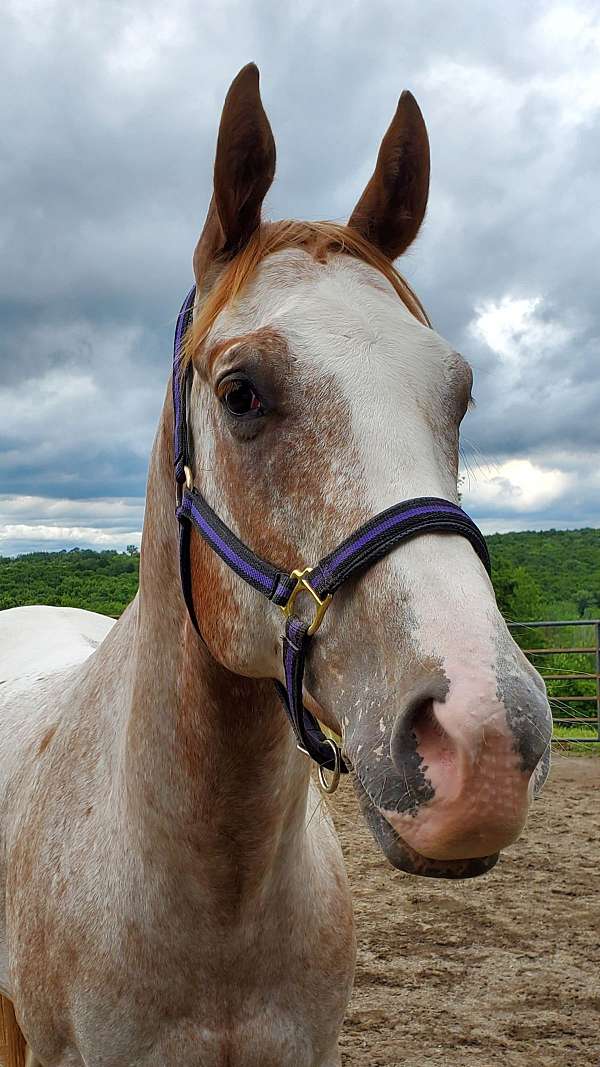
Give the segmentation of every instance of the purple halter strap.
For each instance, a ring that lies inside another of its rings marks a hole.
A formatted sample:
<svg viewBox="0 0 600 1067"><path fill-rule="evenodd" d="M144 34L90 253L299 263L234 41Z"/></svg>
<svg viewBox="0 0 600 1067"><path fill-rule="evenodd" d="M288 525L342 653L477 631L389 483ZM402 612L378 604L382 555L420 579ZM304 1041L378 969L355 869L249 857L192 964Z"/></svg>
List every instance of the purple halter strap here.
<svg viewBox="0 0 600 1067"><path fill-rule="evenodd" d="M334 593L347 578L363 571L403 542L422 533L443 532L462 535L469 540L489 574L490 560L485 541L477 526L459 506L443 499L426 497L405 501L379 514L358 529L313 568L289 573L258 556L227 527L192 483L187 413L193 371L189 366L182 376L181 365L183 339L192 320L195 292L192 287L179 313L175 332L172 386L174 414L174 460L178 502L176 512L180 527L180 567L182 590L191 621L201 637L201 631L194 609L190 561L190 540L193 527L232 570L285 612L286 619L283 649L285 686L275 679L275 684L296 735L298 746L322 768L345 773L348 769L335 743L324 735L317 721L303 704L303 680L305 660L311 638L318 628ZM298 593L308 594L314 602L315 615L311 623L293 613Z"/></svg>

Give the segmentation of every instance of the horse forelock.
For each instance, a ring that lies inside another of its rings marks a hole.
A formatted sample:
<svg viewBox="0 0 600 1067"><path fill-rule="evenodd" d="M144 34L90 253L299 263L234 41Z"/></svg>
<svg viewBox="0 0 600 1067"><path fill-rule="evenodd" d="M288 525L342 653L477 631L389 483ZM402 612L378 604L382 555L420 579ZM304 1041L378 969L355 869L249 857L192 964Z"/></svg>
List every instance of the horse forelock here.
<svg viewBox="0 0 600 1067"><path fill-rule="evenodd" d="M215 282L197 308L193 324L188 332L183 349L181 366L183 371L205 342L219 314L228 306L232 304L255 274L261 263L269 256L287 249L298 249L306 251L318 262L324 262L334 254L343 254L362 261L382 274L392 286L410 313L423 325L431 326L428 316L419 299L391 261L359 233L350 227L327 221L306 221L288 220L261 224L244 247L233 259L223 262Z"/></svg>

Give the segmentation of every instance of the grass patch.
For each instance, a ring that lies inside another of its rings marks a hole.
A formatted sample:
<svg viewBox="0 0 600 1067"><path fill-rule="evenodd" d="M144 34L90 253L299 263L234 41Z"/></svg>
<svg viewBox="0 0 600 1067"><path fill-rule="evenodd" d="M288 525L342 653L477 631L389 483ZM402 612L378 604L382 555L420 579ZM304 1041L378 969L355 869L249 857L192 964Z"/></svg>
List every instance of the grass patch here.
<svg viewBox="0 0 600 1067"><path fill-rule="evenodd" d="M600 756L600 742L585 744L583 740L572 743L568 743L574 738L591 739L597 736L592 726L561 726L554 723L553 738L557 739L553 745L553 751L564 754L586 756L593 755Z"/></svg>

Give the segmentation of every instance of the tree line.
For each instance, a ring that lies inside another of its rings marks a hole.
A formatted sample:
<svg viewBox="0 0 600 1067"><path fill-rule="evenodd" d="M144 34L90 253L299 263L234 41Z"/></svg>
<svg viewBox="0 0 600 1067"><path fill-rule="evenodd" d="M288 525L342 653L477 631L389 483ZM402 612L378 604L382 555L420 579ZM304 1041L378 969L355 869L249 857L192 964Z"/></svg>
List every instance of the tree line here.
<svg viewBox="0 0 600 1067"><path fill-rule="evenodd" d="M493 580L498 604L507 621L600 619L600 530L582 529L566 531L523 532L491 535L487 539L493 566ZM139 551L130 545L125 552L74 549L57 552L39 552L13 557L0 557L0 609L30 604L43 604L77 607L118 617L136 593L139 573ZM515 631L515 637L526 649L593 644L594 634L591 626L556 630L524 629ZM569 717L588 716L594 707L595 682L592 678L548 681L549 692L558 700L564 694L590 696L590 703L566 704L562 714ZM537 657L532 652L531 659L546 673L592 673L596 670L594 658L587 654Z"/></svg>

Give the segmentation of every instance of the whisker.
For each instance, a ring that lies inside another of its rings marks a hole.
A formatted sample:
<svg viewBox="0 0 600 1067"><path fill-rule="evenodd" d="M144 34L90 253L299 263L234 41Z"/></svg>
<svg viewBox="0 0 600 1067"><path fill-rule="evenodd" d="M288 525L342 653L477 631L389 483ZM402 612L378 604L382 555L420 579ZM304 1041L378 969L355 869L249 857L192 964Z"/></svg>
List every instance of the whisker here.
<svg viewBox="0 0 600 1067"><path fill-rule="evenodd" d="M324 796L320 795L317 803L307 823L306 822L305 830L308 830L315 816L318 812L320 813L324 803Z"/></svg>

